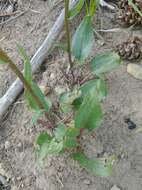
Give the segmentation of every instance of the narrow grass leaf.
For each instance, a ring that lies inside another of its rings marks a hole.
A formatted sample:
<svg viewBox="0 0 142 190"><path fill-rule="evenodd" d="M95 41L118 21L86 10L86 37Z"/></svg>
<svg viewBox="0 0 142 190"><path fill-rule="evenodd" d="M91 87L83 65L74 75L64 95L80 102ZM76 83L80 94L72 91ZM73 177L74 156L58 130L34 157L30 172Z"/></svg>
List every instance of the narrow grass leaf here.
<svg viewBox="0 0 142 190"><path fill-rule="evenodd" d="M50 111L48 110L50 109L52 105L51 101L50 101L47 99L46 98L42 91L41 90L36 83L32 82L32 88L34 92L38 97L42 103L43 107L44 105L44 110L46 111ZM36 102L33 103L36 104Z"/></svg>
<svg viewBox="0 0 142 190"><path fill-rule="evenodd" d="M22 45L17 44L18 50L24 62L24 76L27 81L31 84L32 82L32 75L31 66L30 59L26 53L25 49L21 46Z"/></svg>
<svg viewBox="0 0 142 190"><path fill-rule="evenodd" d="M99 0L90 0L90 8L89 13L91 16L95 16L94 15L96 11L96 7L97 8L99 4Z"/></svg>
<svg viewBox="0 0 142 190"><path fill-rule="evenodd" d="M139 8L134 4L132 0L128 0L129 4L130 5L131 5L136 12L142 17L142 13L140 9L139 11Z"/></svg>
<svg viewBox="0 0 142 190"><path fill-rule="evenodd" d="M27 81L31 86L36 94L38 93L38 94L38 97L40 96L40 100L41 98L41 93L40 93L37 92L39 91L39 89L37 90L36 84L34 84L32 80L32 76L31 65L30 60L25 50L21 45L17 44L18 50L24 62L24 76ZM26 98L31 108L37 111L38 113L40 110L40 109L36 102L28 91L28 90L25 89L24 94L25 94L25 98ZM36 90L34 89L35 87L36 89Z"/></svg>
<svg viewBox="0 0 142 190"><path fill-rule="evenodd" d="M79 1L74 8L69 11L69 19L73 19L77 14L79 14L84 4L85 0L79 0Z"/></svg>
<svg viewBox="0 0 142 190"><path fill-rule="evenodd" d="M43 110L41 111L45 111L48 112L52 105L51 101L45 97L45 96L41 90L36 83L32 82L31 85L32 88L34 92L39 99L43 106ZM38 112L42 109L41 108L40 109L37 103L33 98L30 93L26 90L25 93L25 98L27 99L29 106L37 112Z"/></svg>

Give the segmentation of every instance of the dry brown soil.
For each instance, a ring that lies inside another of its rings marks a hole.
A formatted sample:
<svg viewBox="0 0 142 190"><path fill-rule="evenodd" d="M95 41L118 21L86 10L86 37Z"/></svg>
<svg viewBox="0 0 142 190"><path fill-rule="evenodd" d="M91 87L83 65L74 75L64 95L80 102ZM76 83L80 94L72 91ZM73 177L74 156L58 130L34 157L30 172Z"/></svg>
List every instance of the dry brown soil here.
<svg viewBox="0 0 142 190"><path fill-rule="evenodd" d="M126 73L126 61L122 66L117 70L107 75L107 82L109 90L109 94L103 104L104 116L104 120L102 125L96 132L96 138L91 138L85 135L86 148L88 155L92 156L97 154L104 155L108 155L115 154L118 158L111 177L105 178L96 177L88 173L83 169L67 155L56 157L49 157L46 162L45 168L41 171L37 170L35 159L34 144L35 139L39 132L43 130L40 126L30 127L30 123L32 115L25 102L22 96L16 101L6 115L0 125L0 175L4 175L10 179L10 185L12 190L110 190L113 185L117 185L121 190L142 190L142 132L136 133L136 130L142 127L142 81L135 79ZM22 64L16 48L16 43L19 42L25 47L29 55L32 56L44 39L60 12L62 7L62 3L58 2L51 12L51 8L57 3L54 1L30 0L32 1L19 0L19 10L26 10L29 6L29 9L21 16L0 27L0 45L22 69ZM92 55L93 56L100 52L111 50L118 43L125 40L129 37L137 34L142 37L141 30L134 29L133 31L123 27L121 30L113 32L102 32L100 33L104 39L104 46L101 41L97 36L96 38ZM48 70L43 73L38 71L37 76L39 83L48 84L47 75L51 76L52 79L56 79L55 87L58 86L58 65L67 60L61 51L57 51L51 52L51 56L45 66ZM98 29L122 28L115 19L116 13L104 8L98 10L97 16L94 20L94 26ZM0 66L0 97L4 94L6 90L15 78L7 66ZM134 130L130 130L124 120L125 117L129 117L138 127Z"/></svg>

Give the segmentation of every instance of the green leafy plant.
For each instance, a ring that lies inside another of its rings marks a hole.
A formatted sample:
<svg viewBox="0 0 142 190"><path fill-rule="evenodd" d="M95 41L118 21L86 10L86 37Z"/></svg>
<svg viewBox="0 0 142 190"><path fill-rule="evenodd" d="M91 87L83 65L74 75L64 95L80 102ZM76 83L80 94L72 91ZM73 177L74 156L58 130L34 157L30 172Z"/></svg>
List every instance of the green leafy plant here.
<svg viewBox="0 0 142 190"><path fill-rule="evenodd" d="M46 98L36 83L33 81L32 76L30 60L25 51L22 47L18 45L19 52L24 62L24 73L21 73L17 67L4 51L0 49L0 63L3 64L7 63L13 71L20 79L24 85L25 98L32 109L36 111L36 115L34 118L34 124L42 114L45 114L49 125L49 130L41 133L38 137L36 141L37 146L36 151L39 165L42 166L46 156L51 155L56 155L68 151L73 159L79 162L82 167L96 175L103 176L108 176L111 174L115 156L111 156L107 158L89 158L85 155L81 140L82 133L86 131L91 133L95 129L100 127L103 117L103 112L101 106L101 102L107 97L107 88L104 77L104 74L118 67L121 62L120 57L115 53L109 52L95 56L90 62L91 74L92 78L79 83L77 86L74 82L74 74L73 74L74 64L72 57L73 55L78 61L77 63L80 68L85 62L85 60L90 54L94 41L92 26L92 19L95 13L98 4L98 0L89 0L91 1L79 0L79 1L75 8L69 11L69 0L65 0L65 25L67 41L67 49L70 67L70 69L73 75L70 91L61 94L58 100L59 107L55 108L57 112L64 116L60 122L56 123L50 120L55 113L50 108L55 106L51 102L51 101ZM72 41L69 26L69 21L79 14L84 4L86 8L86 14L73 36Z"/></svg>

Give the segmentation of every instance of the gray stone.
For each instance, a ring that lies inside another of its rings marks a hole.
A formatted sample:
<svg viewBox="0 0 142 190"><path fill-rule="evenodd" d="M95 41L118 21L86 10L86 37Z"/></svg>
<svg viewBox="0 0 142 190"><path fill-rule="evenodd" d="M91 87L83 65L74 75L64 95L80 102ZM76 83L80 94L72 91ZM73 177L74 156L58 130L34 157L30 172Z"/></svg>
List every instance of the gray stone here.
<svg viewBox="0 0 142 190"><path fill-rule="evenodd" d="M88 179L84 179L83 182L85 185L90 185L91 183L92 182Z"/></svg>
<svg viewBox="0 0 142 190"><path fill-rule="evenodd" d="M122 190L119 188L115 185L109 190Z"/></svg>

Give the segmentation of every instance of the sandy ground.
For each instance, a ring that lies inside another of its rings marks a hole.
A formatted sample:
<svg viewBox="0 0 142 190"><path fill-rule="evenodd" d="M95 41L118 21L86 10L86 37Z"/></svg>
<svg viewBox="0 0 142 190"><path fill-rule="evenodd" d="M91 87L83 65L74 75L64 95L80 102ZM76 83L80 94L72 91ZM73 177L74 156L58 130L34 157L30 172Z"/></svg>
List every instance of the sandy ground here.
<svg viewBox="0 0 142 190"><path fill-rule="evenodd" d="M44 129L39 126L34 127L30 127L30 123L32 114L26 105L22 95L9 111L0 125L0 173L10 179L10 185L12 190L99 190L110 190L115 185L121 190L142 190L142 133L136 133L136 130L142 127L142 81L135 79L126 72L126 62L117 70L111 73L106 76L109 90L109 95L103 104L104 112L104 120L102 125L96 132L96 138L91 138L85 135L86 149L89 156L99 155L108 155L115 154L118 158L113 171L113 175L108 178L102 178L93 176L89 174L83 169L67 155L62 155L58 157L48 157L46 163L44 170L38 171L35 160L34 143L36 136ZM32 56L47 34L55 20L61 9L61 5L56 6L56 10L50 12L49 1L31 0L30 5L30 9L22 16L3 26L0 31L0 46L5 49L18 64L21 69L22 65L16 49L16 43L19 42L24 45L29 55ZM92 56L99 52L111 49L119 42L125 40L130 36L137 34L142 37L141 30L133 31L129 31L125 28L120 31L114 32L101 33L104 39L105 43L102 47L100 40L97 38L92 52ZM108 10L102 10L100 9L94 22L97 29L107 29L121 27L115 22L115 13ZM39 82L46 84L45 75L52 73L59 75L54 71L53 67L57 65L66 59L59 50L51 57L50 63L54 64L45 63L47 70L42 74L40 70ZM0 67L0 95L2 96L15 77L7 67ZM130 130L124 121L127 116L138 126L135 130ZM29 7L29 1L22 1L22 8ZM101 20L97 19L101 16Z"/></svg>

